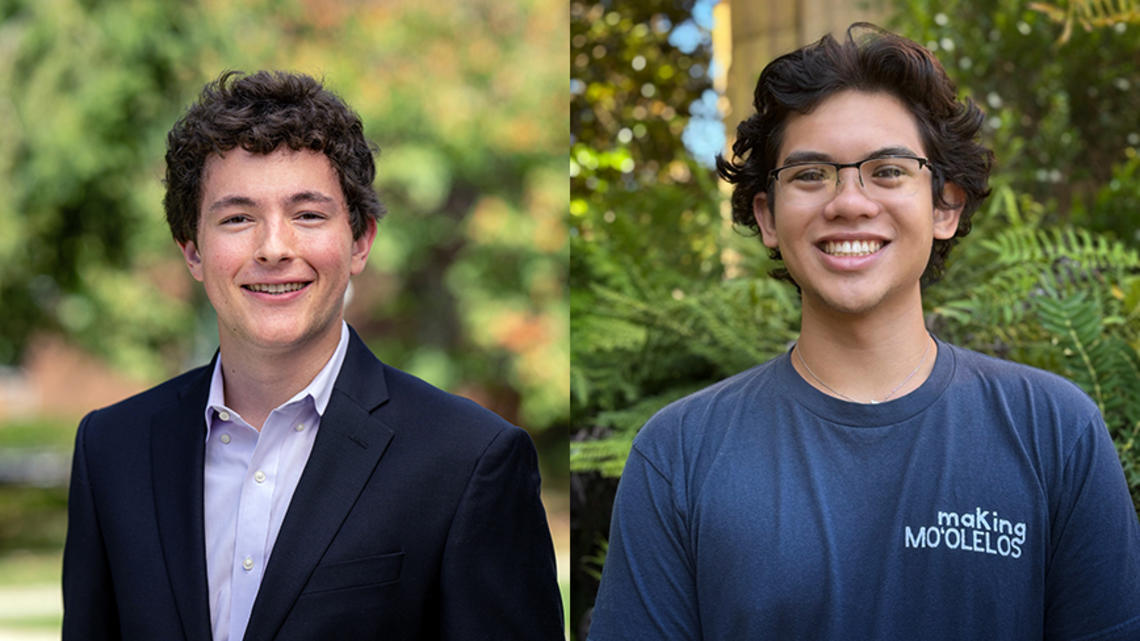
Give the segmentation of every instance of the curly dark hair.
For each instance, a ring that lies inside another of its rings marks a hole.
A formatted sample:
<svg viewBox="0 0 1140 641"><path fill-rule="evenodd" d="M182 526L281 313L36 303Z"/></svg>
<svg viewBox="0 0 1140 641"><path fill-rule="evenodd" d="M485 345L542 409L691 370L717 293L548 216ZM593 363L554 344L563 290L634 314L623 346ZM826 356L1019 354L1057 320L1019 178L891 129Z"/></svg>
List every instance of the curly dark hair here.
<svg viewBox="0 0 1140 641"><path fill-rule="evenodd" d="M220 155L239 146L252 153L269 154L283 144L295 151L305 149L324 153L337 173L349 212L350 224L355 239L364 233L369 217L378 220L386 213L373 187L375 172L374 155L379 148L364 138L362 120L344 102L312 77L297 73L261 71L248 75L235 71L227 71L204 87L199 98L173 126L167 137L164 209L174 239L180 243L196 240L201 203L203 171L207 159L213 154Z"/></svg>
<svg viewBox="0 0 1140 641"><path fill-rule="evenodd" d="M815 43L779 57L767 65L758 79L753 102L756 113L739 124L731 162L718 155L717 172L724 180L735 185L731 199L734 222L756 233L760 232L752 210L756 194L769 191L769 172L775 167L787 120L794 113L807 114L831 95L846 90L886 92L900 100L914 116L932 168L932 194L937 207L963 206L954 238L933 240L930 258L921 279L923 287L937 281L944 272L946 258L958 238L966 236L971 228L971 217L989 193L988 180L994 154L977 140L985 116L972 100L958 101L956 88L935 56L917 43L868 23L853 23L848 29L843 43L828 35ZM964 194L964 203L947 203L942 196L946 182L959 186ZM777 278L795 282L782 266L771 273ZM769 209L774 208L774 193L767 198ZM780 259L779 251L773 249L770 256Z"/></svg>

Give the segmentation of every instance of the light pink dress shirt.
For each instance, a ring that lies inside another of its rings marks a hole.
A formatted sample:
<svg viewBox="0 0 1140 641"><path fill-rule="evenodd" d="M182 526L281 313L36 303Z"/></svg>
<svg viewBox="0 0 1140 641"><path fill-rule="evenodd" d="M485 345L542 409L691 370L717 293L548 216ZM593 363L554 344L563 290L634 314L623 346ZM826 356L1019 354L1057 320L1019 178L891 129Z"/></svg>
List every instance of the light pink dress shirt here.
<svg viewBox="0 0 1140 641"><path fill-rule="evenodd" d="M259 432L225 405L221 357L216 362L205 412L207 427L204 472L204 526L211 623L214 641L240 641L243 637L265 568L284 517L314 443L321 416L327 407L336 377L340 370L347 350L349 331L343 321L340 342L329 361L306 388L272 411Z"/></svg>

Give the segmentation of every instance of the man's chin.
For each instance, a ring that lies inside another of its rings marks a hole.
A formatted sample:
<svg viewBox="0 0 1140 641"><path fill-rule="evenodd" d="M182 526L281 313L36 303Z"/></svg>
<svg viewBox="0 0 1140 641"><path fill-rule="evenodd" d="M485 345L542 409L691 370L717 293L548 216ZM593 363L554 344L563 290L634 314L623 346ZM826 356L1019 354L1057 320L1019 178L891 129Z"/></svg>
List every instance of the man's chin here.
<svg viewBox="0 0 1140 641"><path fill-rule="evenodd" d="M871 315L881 308L887 297L885 292L871 288L861 289L853 292L849 289L842 291L817 291L809 293L805 289L803 298L806 309L812 307L829 315L837 315L853 317L862 317Z"/></svg>
<svg viewBox="0 0 1140 641"><path fill-rule="evenodd" d="M259 327L252 331L241 332L230 337L232 344L267 352L290 352L318 341L321 333L300 331L296 324L279 328L269 327Z"/></svg>

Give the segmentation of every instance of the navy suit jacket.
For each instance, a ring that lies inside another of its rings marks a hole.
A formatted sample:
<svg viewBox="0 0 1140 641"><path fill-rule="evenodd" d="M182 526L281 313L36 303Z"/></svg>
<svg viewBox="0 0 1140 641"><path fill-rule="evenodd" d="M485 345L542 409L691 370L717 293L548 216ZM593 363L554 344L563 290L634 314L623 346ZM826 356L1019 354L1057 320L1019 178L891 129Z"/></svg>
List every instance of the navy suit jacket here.
<svg viewBox="0 0 1140 641"><path fill-rule="evenodd" d="M541 502L535 449L527 434L471 401L441 391L376 359L354 332L312 450L268 561L244 638L248 640L563 640L562 614L550 534ZM186 373L139 395L85 416L77 432L69 501L69 523L63 564L64 641L138 640L143 641L211 640L203 522L204 412L212 370L209 366Z"/></svg>

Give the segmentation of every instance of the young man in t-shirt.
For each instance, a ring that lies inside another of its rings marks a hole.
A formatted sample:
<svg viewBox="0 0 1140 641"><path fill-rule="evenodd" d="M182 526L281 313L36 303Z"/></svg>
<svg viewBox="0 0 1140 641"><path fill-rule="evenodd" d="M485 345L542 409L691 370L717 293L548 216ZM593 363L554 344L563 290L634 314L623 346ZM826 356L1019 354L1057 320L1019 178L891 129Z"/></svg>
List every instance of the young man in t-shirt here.
<svg viewBox="0 0 1140 641"><path fill-rule="evenodd" d="M936 340L924 327L920 285L938 278L951 245L970 230L970 217L985 197L992 153L976 141L983 117L976 105L957 101L954 87L930 52L908 40L869 26L853 26L844 42L828 37L769 63L755 89L757 113L740 124L732 163L721 158L718 171L735 186L732 205L737 222L756 228L802 294L802 334L791 352L670 405L648 422L634 443L616 497L609 550L589 636L592 641L787 639L1140 639L1140 528L1116 454L1098 409L1076 386L1052 374L980 355Z"/></svg>

